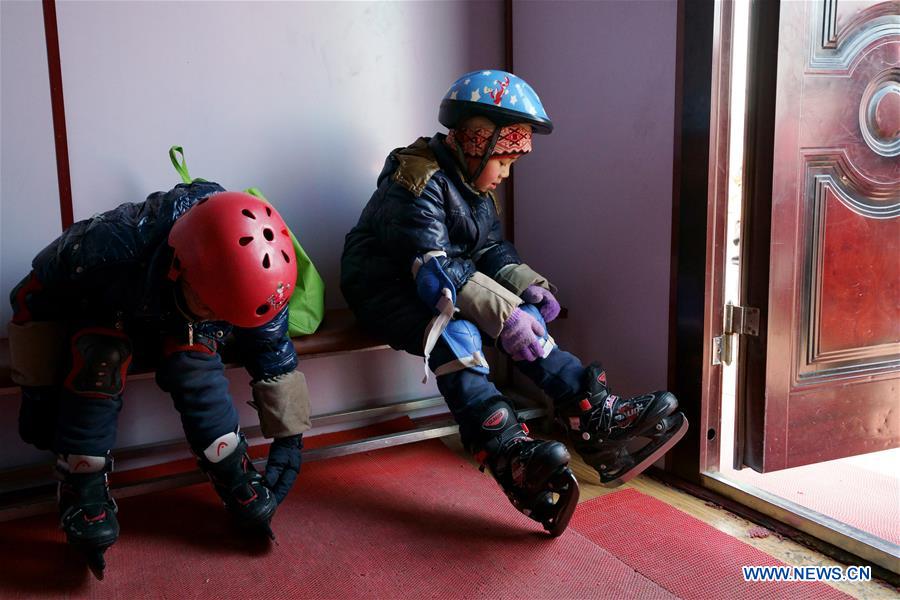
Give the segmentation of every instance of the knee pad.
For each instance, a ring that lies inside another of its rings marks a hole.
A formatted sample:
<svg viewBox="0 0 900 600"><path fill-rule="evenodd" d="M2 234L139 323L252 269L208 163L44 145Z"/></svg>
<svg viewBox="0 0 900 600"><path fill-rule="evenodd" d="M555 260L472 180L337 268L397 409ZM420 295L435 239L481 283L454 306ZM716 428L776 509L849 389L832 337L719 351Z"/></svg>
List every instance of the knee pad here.
<svg viewBox="0 0 900 600"><path fill-rule="evenodd" d="M24 323L34 319L29 301L32 299L34 293L43 288L33 271L17 284L10 294L10 300L13 311L12 323Z"/></svg>
<svg viewBox="0 0 900 600"><path fill-rule="evenodd" d="M479 373L488 374L489 366L483 354L481 335L476 325L470 321L462 319L455 319L450 321L440 337L441 342L435 349L431 356L431 367L436 376L440 376L465 369L469 369Z"/></svg>
<svg viewBox="0 0 900 600"><path fill-rule="evenodd" d="M65 381L65 387L76 395L94 398L112 398L121 394L124 389L127 370L131 360L132 352L131 344L127 336L118 330L105 328L87 328L76 332L72 339L72 368Z"/></svg>

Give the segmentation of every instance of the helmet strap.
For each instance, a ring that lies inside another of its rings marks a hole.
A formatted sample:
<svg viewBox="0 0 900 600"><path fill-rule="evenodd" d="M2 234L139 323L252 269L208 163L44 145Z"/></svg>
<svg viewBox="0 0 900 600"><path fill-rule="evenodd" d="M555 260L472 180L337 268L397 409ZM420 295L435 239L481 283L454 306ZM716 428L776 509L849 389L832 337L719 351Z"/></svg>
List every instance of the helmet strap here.
<svg viewBox="0 0 900 600"><path fill-rule="evenodd" d="M195 319L187 307L187 303L184 297L182 287L180 282L176 282L172 290L174 305L181 315L190 321L194 321Z"/></svg>
<svg viewBox="0 0 900 600"><path fill-rule="evenodd" d="M489 141L485 149L485 152L478 167L475 172L470 175L469 183L474 185L474 183L484 170L491 156L499 138L501 131L501 127L495 124L495 128Z"/></svg>
<svg viewBox="0 0 900 600"><path fill-rule="evenodd" d="M172 261L171 262L167 277L171 281L177 281L181 274L181 264L179 259L177 255L173 253Z"/></svg>
<svg viewBox="0 0 900 600"><path fill-rule="evenodd" d="M180 280L176 281L172 291L173 295L174 304L179 313L190 322L197 322L202 318L194 314L188 307L188 304L184 292L182 281Z"/></svg>

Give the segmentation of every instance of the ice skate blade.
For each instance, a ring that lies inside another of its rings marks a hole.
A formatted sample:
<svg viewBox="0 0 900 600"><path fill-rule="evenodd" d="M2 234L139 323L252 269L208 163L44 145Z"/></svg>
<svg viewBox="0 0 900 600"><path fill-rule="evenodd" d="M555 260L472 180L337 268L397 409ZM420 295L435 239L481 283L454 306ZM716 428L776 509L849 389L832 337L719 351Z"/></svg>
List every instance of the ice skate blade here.
<svg viewBox="0 0 900 600"><path fill-rule="evenodd" d="M560 495L556 504L560 506L560 510L556 514L550 523L546 522L542 523L551 537L557 537L565 531L574 512L577 506L580 493L578 482L570 468L567 468L554 480L553 491Z"/></svg>
<svg viewBox="0 0 900 600"><path fill-rule="evenodd" d="M89 550L85 551L85 556L88 568L97 580L102 581L104 578L104 574L106 564L104 556L105 549L101 550Z"/></svg>
<svg viewBox="0 0 900 600"><path fill-rule="evenodd" d="M238 534L248 541L255 541L276 542L276 537L269 522L244 522L238 521L235 523Z"/></svg>
<svg viewBox="0 0 900 600"><path fill-rule="evenodd" d="M609 488L615 488L629 481L641 473L648 468L671 449L685 434L689 425L688 420L682 414L682 422L677 431L664 443L649 455L631 468L620 475L610 480L604 480L603 475L600 476L601 482L601 486Z"/></svg>

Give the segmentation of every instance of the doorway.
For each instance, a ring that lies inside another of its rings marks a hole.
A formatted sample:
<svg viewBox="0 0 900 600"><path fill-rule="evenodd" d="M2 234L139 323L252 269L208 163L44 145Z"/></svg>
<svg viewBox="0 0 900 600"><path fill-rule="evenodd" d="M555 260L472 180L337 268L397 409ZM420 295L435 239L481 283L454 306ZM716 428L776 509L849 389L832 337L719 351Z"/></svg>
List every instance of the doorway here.
<svg viewBox="0 0 900 600"><path fill-rule="evenodd" d="M703 464L704 485L896 573L900 564L900 450L898 446L898 388L899 309L891 299L900 284L900 272L891 261L880 267L900 231L900 175L895 165L900 135L884 118L899 95L900 18L891 2L864 2L840 5L827 0L799 3L737 1L717 3L714 58L708 258L710 265L706 326L712 342L704 377L707 435ZM859 119L844 128L853 133L838 141L826 125L837 103L859 106ZM874 273L862 274L845 258L850 251L874 266ZM862 328L827 320L843 313L851 320L868 319ZM847 287L860 290L858 298L835 303ZM876 414L880 428L853 426ZM879 314L865 313L866 303L878 306ZM878 185L854 185L868 176ZM783 232L794 226L789 244ZM843 94L823 92L827 89L843 88ZM794 271L782 277L787 261Z"/></svg>

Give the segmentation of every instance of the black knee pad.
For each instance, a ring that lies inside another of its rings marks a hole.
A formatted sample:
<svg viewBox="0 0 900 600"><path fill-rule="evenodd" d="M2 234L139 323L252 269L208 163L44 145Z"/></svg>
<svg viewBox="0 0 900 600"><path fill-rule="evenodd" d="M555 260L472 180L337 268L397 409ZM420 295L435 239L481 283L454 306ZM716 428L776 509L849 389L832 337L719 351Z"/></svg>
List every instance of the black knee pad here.
<svg viewBox="0 0 900 600"><path fill-rule="evenodd" d="M72 338L72 368L65 381L65 387L77 395L98 398L110 398L120 395L124 389L126 374L132 355L131 343L126 335L116 329L98 328L89 328L78 331Z"/></svg>

